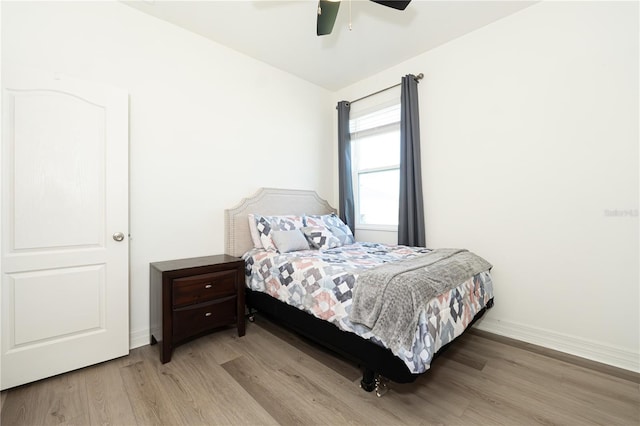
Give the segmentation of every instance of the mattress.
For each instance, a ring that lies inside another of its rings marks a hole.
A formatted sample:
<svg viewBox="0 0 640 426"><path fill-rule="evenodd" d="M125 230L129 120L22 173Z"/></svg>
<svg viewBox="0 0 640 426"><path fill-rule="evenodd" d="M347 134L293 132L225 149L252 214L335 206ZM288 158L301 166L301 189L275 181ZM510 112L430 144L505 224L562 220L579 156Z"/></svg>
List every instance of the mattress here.
<svg viewBox="0 0 640 426"><path fill-rule="evenodd" d="M333 324L341 330L354 333L385 347L389 346L362 324L352 323L349 318L352 302L352 292L359 275L364 271L386 263L407 259L429 253L430 249L374 243L356 243L327 250L306 250L289 253L252 249L244 255L247 287L255 291L263 292L283 302ZM429 369L434 355L439 349L459 336L493 297L493 288L490 271L483 271L447 292L432 299L420 313L411 347L401 347L392 352L404 362L411 373L419 374Z"/></svg>

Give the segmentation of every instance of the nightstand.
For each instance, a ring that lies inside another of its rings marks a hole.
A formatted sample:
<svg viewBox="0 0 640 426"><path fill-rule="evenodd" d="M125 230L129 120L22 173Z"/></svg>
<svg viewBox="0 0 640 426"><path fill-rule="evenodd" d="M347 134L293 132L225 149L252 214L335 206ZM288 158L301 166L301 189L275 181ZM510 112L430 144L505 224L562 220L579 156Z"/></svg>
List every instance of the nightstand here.
<svg viewBox="0 0 640 426"><path fill-rule="evenodd" d="M244 263L242 259L226 255L210 256L150 263L150 316L151 344L159 343L161 363L166 363L171 360L172 352L175 347L185 342L208 333L220 327L232 324L237 326L238 336L245 335L245 309L244 290L245 284Z"/></svg>

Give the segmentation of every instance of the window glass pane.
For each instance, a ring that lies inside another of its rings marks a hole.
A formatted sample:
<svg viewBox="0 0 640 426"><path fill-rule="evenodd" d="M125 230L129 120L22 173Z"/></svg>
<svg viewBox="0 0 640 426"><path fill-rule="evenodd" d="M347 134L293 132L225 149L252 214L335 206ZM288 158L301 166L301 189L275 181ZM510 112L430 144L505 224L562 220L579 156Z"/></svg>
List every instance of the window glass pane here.
<svg viewBox="0 0 640 426"><path fill-rule="evenodd" d="M393 225L397 225L398 221L399 177L399 169L383 171L362 173L358 174L359 218L359 224Z"/></svg>
<svg viewBox="0 0 640 426"><path fill-rule="evenodd" d="M350 123L350 133L353 133L384 126L393 123L401 122L401 108L399 103L391 106L383 108L368 114L359 117L351 118Z"/></svg>
<svg viewBox="0 0 640 426"><path fill-rule="evenodd" d="M356 139L353 143L358 155L358 170L395 166L399 165L400 159L400 138L399 129L394 131L382 133Z"/></svg>

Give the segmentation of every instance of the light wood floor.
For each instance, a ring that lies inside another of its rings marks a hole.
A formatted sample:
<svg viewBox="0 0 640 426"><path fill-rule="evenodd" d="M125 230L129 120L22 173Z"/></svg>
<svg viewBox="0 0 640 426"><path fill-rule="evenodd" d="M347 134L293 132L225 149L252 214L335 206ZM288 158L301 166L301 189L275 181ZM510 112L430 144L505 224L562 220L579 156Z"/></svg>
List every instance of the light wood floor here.
<svg viewBox="0 0 640 426"><path fill-rule="evenodd" d="M377 424L528 425L533 424L558 425L640 425L640 388L637 374L615 369L592 370L590 362L569 362L540 354L535 348L477 331L467 333L437 360L429 372L410 385L391 384L391 390L381 399L358 388L360 373L357 367L258 317L256 323L248 323L246 337L238 338L234 329L223 330L177 348L170 363L161 365L156 345L134 349L129 356L2 392L1 425L90 424L134 425L289 424Z"/></svg>

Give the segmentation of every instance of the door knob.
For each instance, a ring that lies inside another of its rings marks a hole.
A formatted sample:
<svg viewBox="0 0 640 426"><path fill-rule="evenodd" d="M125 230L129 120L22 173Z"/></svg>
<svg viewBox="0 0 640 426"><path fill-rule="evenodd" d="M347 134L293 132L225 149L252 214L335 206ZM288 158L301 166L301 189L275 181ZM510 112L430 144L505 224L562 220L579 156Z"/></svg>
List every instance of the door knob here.
<svg viewBox="0 0 640 426"><path fill-rule="evenodd" d="M125 237L123 233L119 232L113 234L113 239L118 242L123 241L124 237Z"/></svg>

